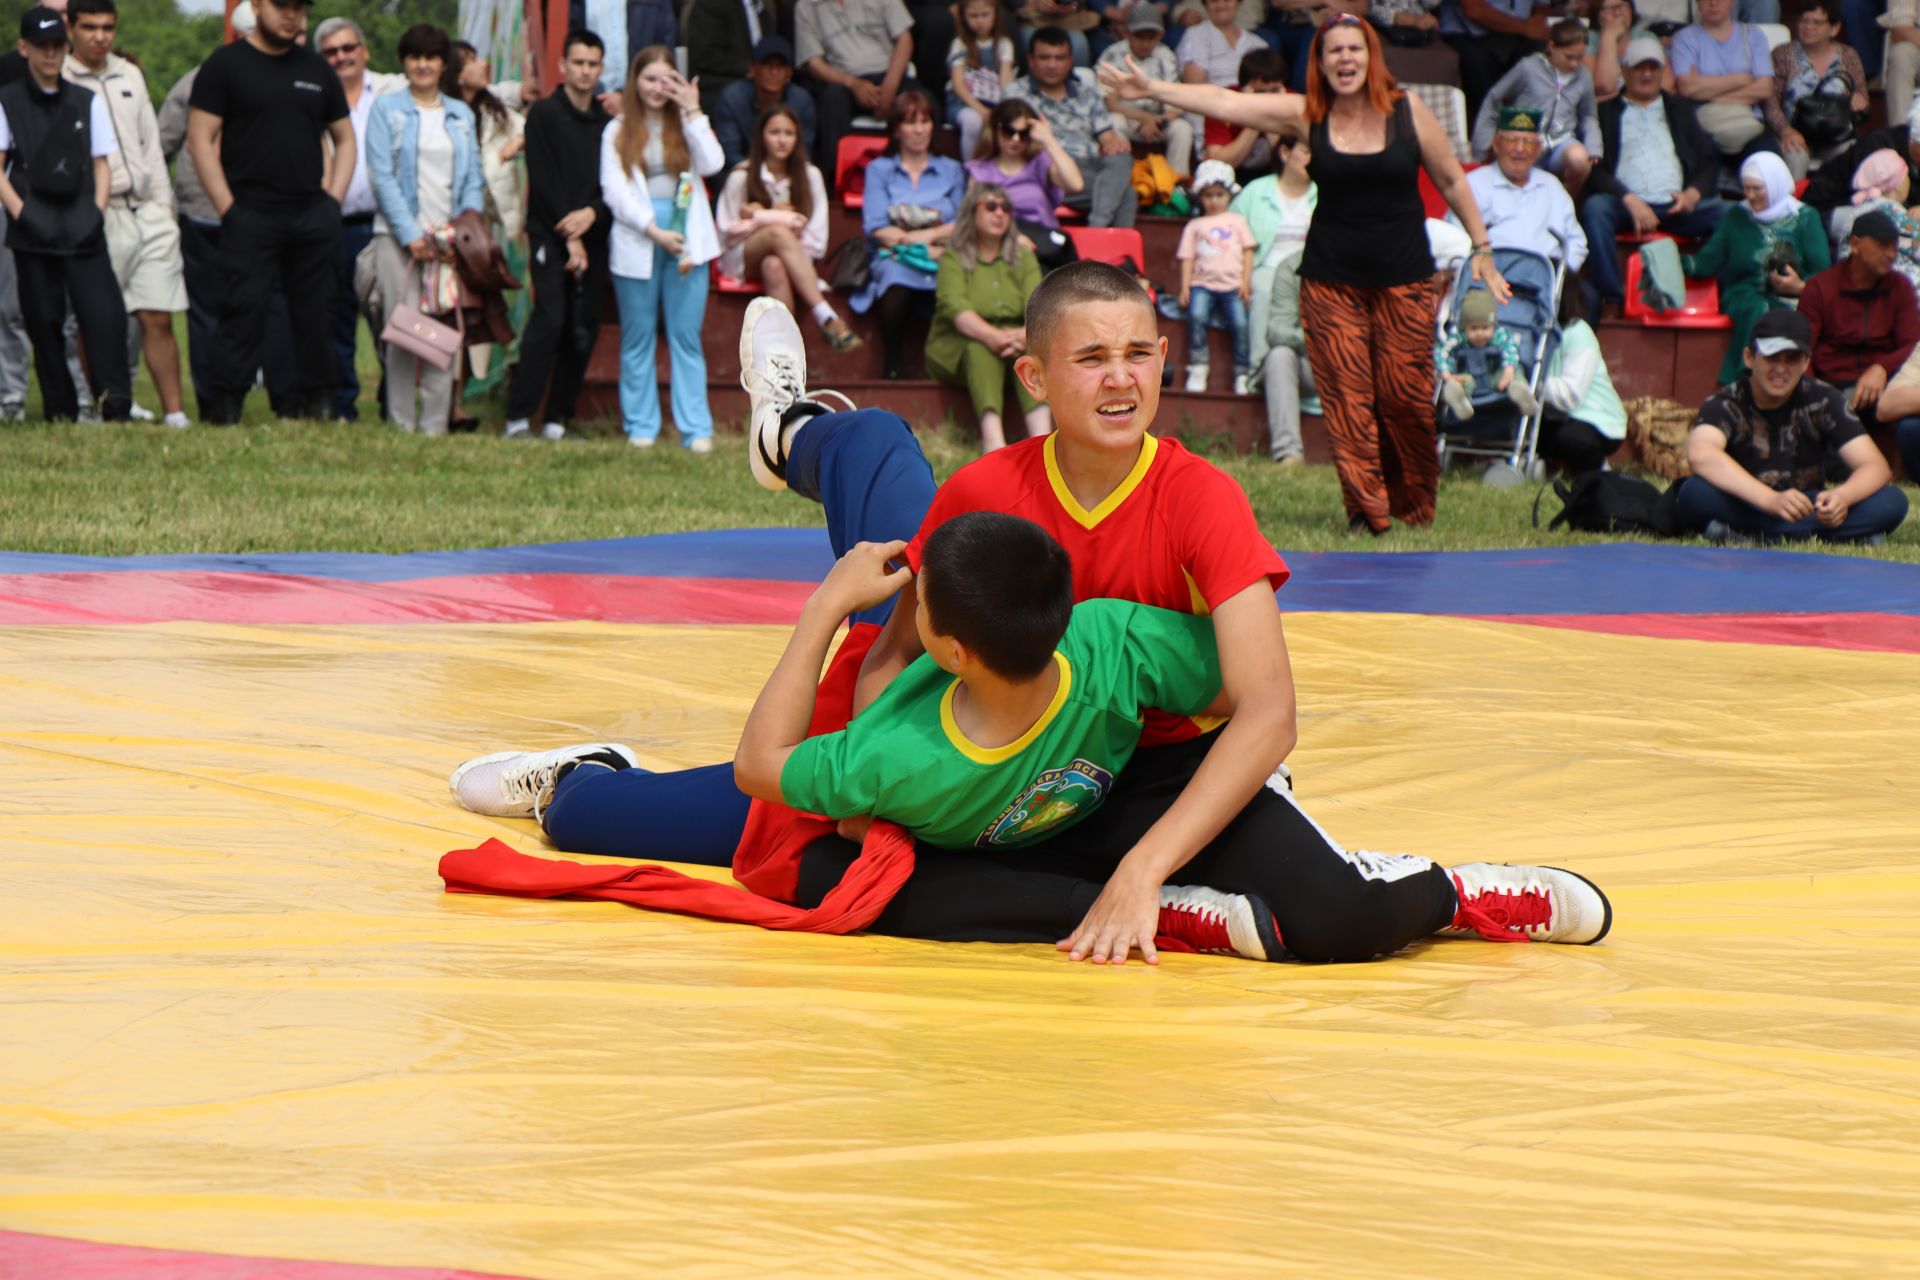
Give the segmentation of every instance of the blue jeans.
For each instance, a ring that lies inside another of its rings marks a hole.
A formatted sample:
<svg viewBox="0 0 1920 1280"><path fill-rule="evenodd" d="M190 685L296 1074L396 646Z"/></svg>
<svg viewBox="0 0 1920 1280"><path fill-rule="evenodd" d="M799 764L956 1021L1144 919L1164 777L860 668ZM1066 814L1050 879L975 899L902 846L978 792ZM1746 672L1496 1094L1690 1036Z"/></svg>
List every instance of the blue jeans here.
<svg viewBox="0 0 1920 1280"><path fill-rule="evenodd" d="M1889 484L1851 508L1842 524L1834 528L1823 527L1813 515L1792 523L1771 515L1695 476L1684 480L1678 498L1678 515L1683 528L1702 532L1710 521L1720 521L1737 534L1763 541L1817 539L1824 541L1853 541L1892 531L1901 524L1909 508L1904 492ZM1813 499L1817 491L1808 490L1806 496Z"/></svg>
<svg viewBox="0 0 1920 1280"><path fill-rule="evenodd" d="M683 446L697 439L711 438L713 426L708 400L706 366L700 338L710 277L704 264L682 274L675 255L655 245L652 275L646 279L612 276L621 325L619 394L624 429L631 438L656 440L662 427L655 354L656 339L664 311L670 360L670 396L673 419ZM670 224L675 212L673 199L654 199L655 217L664 225Z"/></svg>
<svg viewBox="0 0 1920 1280"><path fill-rule="evenodd" d="M664 773L642 770L575 769L562 779L541 819L549 839L561 851L729 866L746 821L749 800L734 786L730 763ZM789 488L824 505L831 547L837 558L858 541L911 540L923 521L935 491L935 479L910 427L897 416L876 409L817 415L798 428L791 445L786 475ZM853 621L883 624L891 613L892 602L853 616Z"/></svg>
<svg viewBox="0 0 1920 1280"><path fill-rule="evenodd" d="M1250 354L1247 305L1237 292L1217 291L1195 287L1190 292L1188 323L1188 364L1208 364L1208 331L1210 327L1225 328L1232 338L1233 359L1236 373L1250 373Z"/></svg>
<svg viewBox="0 0 1920 1280"><path fill-rule="evenodd" d="M1618 233L1632 230L1633 221L1622 199L1608 193L1595 192L1588 195L1580 213L1580 219L1589 241L1587 271L1601 301L1617 303L1624 299L1624 285L1619 264L1613 248ZM1703 239L1710 236L1727 210L1726 203L1716 199L1703 199L1693 210L1678 214L1670 214L1671 204L1649 204L1659 218L1659 228L1680 237Z"/></svg>
<svg viewBox="0 0 1920 1280"><path fill-rule="evenodd" d="M357 257L370 244L373 234L373 223L343 220L337 262L339 282L332 337L336 377L333 394L332 410L335 420L352 421L357 419L357 402L360 391L356 366L357 331L360 323L360 312L353 279Z"/></svg>
<svg viewBox="0 0 1920 1280"><path fill-rule="evenodd" d="M1868 78L1881 75L1885 33L1878 24L1877 17L1887 8L1885 0L1840 0L1844 31L1844 39L1859 55Z"/></svg>
<svg viewBox="0 0 1920 1280"><path fill-rule="evenodd" d="M1737 17L1740 22L1751 24L1780 24L1781 8L1780 0L1739 0L1737 8Z"/></svg>

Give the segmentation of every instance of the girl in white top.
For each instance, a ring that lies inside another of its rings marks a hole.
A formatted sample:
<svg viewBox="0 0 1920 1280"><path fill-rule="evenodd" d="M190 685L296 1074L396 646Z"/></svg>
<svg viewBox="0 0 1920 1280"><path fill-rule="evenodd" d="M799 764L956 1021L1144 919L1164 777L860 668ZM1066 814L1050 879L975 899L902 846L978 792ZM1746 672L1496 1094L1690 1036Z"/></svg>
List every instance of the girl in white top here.
<svg viewBox="0 0 1920 1280"><path fill-rule="evenodd" d="M806 307L836 351L847 352L861 345L861 340L825 301L815 264L826 248L828 203L820 169L808 163L797 116L785 104L775 103L761 114L747 160L730 171L714 213L724 251L719 258L721 272L739 279L759 279L766 293L799 315L796 299Z"/></svg>
<svg viewBox="0 0 1920 1280"><path fill-rule="evenodd" d="M701 337L709 280L707 265L721 254L703 177L720 172L725 158L709 121L701 111L697 84L678 73L670 47L652 44L636 54L624 83L622 113L605 127L601 144L600 179L603 200L612 216L608 259L621 323L620 401L625 432L634 447L653 447L662 427L656 370L655 346L661 315L665 315L671 367L670 395L674 422L683 447L702 453L711 451L712 423Z"/></svg>

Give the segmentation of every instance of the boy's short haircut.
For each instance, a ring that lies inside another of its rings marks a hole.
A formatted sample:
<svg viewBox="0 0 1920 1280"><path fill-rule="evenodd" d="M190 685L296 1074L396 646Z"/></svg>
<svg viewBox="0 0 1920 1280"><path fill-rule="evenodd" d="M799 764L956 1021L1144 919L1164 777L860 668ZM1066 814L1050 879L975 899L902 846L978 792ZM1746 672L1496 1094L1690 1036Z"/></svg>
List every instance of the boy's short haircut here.
<svg viewBox="0 0 1920 1280"><path fill-rule="evenodd" d="M563 61L574 45L583 45L605 53L605 42L593 31L585 29L575 29L569 31L564 38L561 50Z"/></svg>
<svg viewBox="0 0 1920 1280"><path fill-rule="evenodd" d="M1083 259L1058 268L1047 274L1028 298L1024 317L1029 351L1044 363L1051 353L1050 343L1067 310L1077 304L1122 301L1135 301L1153 316L1153 304L1137 279L1111 265L1090 259Z"/></svg>
<svg viewBox="0 0 1920 1280"><path fill-rule="evenodd" d="M1070 621L1073 607L1071 564L1067 552L1036 523L1002 513L969 511L939 525L923 542L921 590L933 632L959 641L993 672L1009 680L1031 679L1046 671Z"/></svg>
<svg viewBox="0 0 1920 1280"><path fill-rule="evenodd" d="M1554 23L1549 30L1549 43L1554 46L1564 46L1578 43L1584 46L1587 41L1588 35L1586 26L1577 19L1565 18Z"/></svg>
<svg viewBox="0 0 1920 1280"><path fill-rule="evenodd" d="M1030 37L1029 48L1043 46L1054 48L1065 47L1071 49L1071 38L1066 30L1058 26L1051 25L1037 28Z"/></svg>
<svg viewBox="0 0 1920 1280"><path fill-rule="evenodd" d="M1258 49L1249 53L1242 58L1238 68L1238 83L1243 86L1256 82L1285 84L1288 78L1288 65L1283 55L1273 49Z"/></svg>
<svg viewBox="0 0 1920 1280"><path fill-rule="evenodd" d="M117 7L114 0L70 0L67 13L69 23L75 23L80 17L88 15L105 15L115 17L117 22Z"/></svg>

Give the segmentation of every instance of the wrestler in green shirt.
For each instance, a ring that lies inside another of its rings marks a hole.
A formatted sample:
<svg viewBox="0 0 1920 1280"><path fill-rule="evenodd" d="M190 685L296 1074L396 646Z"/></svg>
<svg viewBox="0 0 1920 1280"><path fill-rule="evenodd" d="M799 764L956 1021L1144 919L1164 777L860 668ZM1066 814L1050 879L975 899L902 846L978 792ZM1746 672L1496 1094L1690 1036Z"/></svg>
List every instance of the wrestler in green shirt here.
<svg viewBox="0 0 1920 1280"><path fill-rule="evenodd" d="M945 847L1015 847L1050 836L1087 816L1100 804L1137 745L1146 708L1196 716L1220 707L1222 679L1209 619L1112 599L1074 604L1067 554L1035 524L997 513L968 513L944 524L927 539L918 596L925 651L841 731L806 738L818 670L839 619L898 590L904 570L888 571L885 562L905 546L863 544L847 554L805 608L787 651L750 715L735 761L736 779L746 793L833 818L869 816L895 821L921 840Z"/></svg>

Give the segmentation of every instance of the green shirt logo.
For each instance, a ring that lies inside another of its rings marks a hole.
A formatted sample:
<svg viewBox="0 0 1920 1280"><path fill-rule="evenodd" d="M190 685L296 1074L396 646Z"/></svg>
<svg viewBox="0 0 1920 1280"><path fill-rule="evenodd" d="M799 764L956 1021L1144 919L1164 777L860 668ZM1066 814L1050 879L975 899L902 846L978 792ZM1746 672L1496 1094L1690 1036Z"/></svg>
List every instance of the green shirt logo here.
<svg viewBox="0 0 1920 1280"><path fill-rule="evenodd" d="M1113 774L1083 758L1076 758L1067 766L1043 772L975 841L977 847L1027 843L1048 830L1074 820L1079 815L1098 806L1110 788Z"/></svg>

